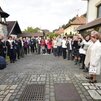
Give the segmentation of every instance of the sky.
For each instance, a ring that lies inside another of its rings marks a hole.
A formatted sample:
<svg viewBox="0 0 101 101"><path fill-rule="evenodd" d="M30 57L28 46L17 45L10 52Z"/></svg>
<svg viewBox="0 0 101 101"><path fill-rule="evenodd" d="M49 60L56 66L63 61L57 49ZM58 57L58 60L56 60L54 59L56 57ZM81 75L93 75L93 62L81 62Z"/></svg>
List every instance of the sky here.
<svg viewBox="0 0 101 101"><path fill-rule="evenodd" d="M0 0L0 5L4 11L11 15L7 18L7 21L18 21L20 27L22 31L28 27L34 27L32 28L39 27L41 29L47 29L51 31L55 29L57 29L63 25L68 23L69 19L71 19L77 15L78 14L79 16L85 13L86 13L87 9L87 1L79 0Z"/></svg>

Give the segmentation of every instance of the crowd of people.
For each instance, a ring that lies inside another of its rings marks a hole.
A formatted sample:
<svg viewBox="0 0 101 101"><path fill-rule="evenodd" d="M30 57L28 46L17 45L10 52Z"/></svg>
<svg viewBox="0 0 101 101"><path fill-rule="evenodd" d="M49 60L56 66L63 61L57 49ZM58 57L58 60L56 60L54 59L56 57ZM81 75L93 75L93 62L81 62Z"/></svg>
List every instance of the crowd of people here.
<svg viewBox="0 0 101 101"><path fill-rule="evenodd" d="M92 31L91 34L90 34L83 36L81 34L77 34L72 36L62 36L60 35L56 37L51 38L47 37L48 38L40 37L36 37L38 38L33 37L27 38L29 37L23 37L18 38L11 36L10 36L5 40L6 39L2 37L4 36L0 36L0 56L4 57L6 59L7 55L9 57L10 63L14 63L15 62L19 59L24 57L26 55L30 53L34 53L46 55L47 54L51 54L51 53L56 57L63 57L63 59L72 60L73 60L75 65L79 65L80 67L81 70L82 68L85 72L89 72L89 76L85 77L90 80L88 81L91 83L95 83L97 82L96 77L96 75L100 75L101 63L101 48L100 35L101 34L96 31Z"/></svg>
<svg viewBox="0 0 101 101"><path fill-rule="evenodd" d="M96 77L98 75L100 75L101 69L101 35L100 33L96 31L92 31L90 34L83 36L80 34L75 35L72 37L69 36L65 37L65 36L62 38L58 37L58 38L53 40L53 52L56 57L56 48L57 50L57 56L59 56L59 51L61 55L61 51L58 50L62 50L62 53L63 59L74 60L76 66L77 64L81 67L79 68L84 70L84 72L89 72L89 76L85 77L88 79L89 79L89 83L95 83L97 82ZM59 45L58 43L59 41ZM61 46L60 44L61 42ZM55 48L54 46L55 44ZM57 44L57 48L56 46Z"/></svg>

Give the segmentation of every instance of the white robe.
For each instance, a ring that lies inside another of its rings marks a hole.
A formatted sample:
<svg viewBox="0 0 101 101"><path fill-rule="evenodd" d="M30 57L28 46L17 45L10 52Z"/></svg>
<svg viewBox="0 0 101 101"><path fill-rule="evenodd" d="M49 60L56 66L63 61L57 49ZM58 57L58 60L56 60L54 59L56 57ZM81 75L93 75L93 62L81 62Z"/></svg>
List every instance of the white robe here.
<svg viewBox="0 0 101 101"><path fill-rule="evenodd" d="M87 69L89 67L91 54L91 49L93 45L93 42L90 42L90 44L88 48L87 47L86 55L84 63Z"/></svg>
<svg viewBox="0 0 101 101"><path fill-rule="evenodd" d="M91 50L90 63L89 74L93 74L100 75L100 70L101 72L100 68L101 70L101 42L100 44L99 40L98 40L92 45Z"/></svg>

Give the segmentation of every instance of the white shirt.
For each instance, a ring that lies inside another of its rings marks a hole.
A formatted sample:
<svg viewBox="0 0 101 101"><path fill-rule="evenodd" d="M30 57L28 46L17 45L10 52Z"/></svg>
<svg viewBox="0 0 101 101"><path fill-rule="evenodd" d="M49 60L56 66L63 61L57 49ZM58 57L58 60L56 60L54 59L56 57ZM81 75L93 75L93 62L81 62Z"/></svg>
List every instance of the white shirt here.
<svg viewBox="0 0 101 101"><path fill-rule="evenodd" d="M64 38L62 41L62 48L67 48L66 44L66 40Z"/></svg>
<svg viewBox="0 0 101 101"><path fill-rule="evenodd" d="M12 46L13 40L8 40L8 41L10 44L10 49L13 49L13 44Z"/></svg>
<svg viewBox="0 0 101 101"><path fill-rule="evenodd" d="M53 48L57 48L57 41L55 40L53 40Z"/></svg>
<svg viewBox="0 0 101 101"><path fill-rule="evenodd" d="M72 40L70 40L72 39L68 40L70 48L71 51L72 49Z"/></svg>

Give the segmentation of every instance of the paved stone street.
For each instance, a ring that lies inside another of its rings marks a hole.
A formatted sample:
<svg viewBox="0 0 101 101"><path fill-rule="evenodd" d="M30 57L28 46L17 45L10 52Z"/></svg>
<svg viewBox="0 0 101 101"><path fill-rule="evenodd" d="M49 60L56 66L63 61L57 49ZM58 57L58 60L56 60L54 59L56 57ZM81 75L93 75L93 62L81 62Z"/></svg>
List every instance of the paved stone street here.
<svg viewBox="0 0 101 101"><path fill-rule="evenodd" d="M80 96L80 97L82 100L83 101L101 101L101 76L98 77L98 83L94 84L88 83L88 80L85 79L85 77L88 74L81 71L83 70L79 69L79 66L75 66L73 61L63 60L62 57L55 57L52 55L35 55L29 54L28 56L24 56L26 57L19 60L15 63L9 64L6 66L8 67L3 70L0 70L0 101L19 101L19 99L26 85L31 84L40 84L45 85L45 96L44 101L56 101L56 97L54 85L57 84L73 84L76 89L76 90ZM38 101L40 100L36 100L34 101ZM32 101L34 100L29 100Z"/></svg>

